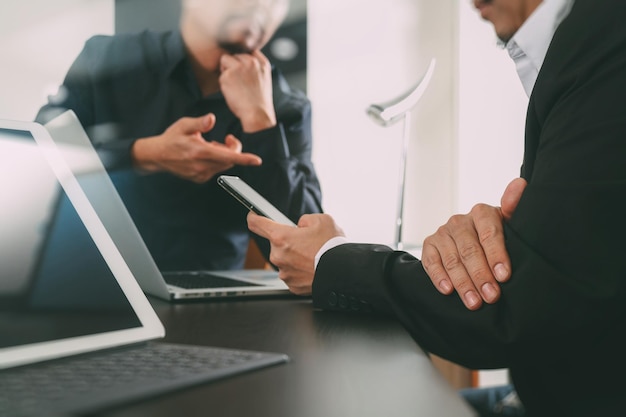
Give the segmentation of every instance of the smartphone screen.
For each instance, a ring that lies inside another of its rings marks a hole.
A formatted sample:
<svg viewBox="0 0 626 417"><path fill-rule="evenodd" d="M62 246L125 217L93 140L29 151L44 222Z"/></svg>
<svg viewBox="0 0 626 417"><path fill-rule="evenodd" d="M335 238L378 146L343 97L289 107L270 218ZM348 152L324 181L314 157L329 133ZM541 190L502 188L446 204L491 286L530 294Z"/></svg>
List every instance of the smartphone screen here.
<svg viewBox="0 0 626 417"><path fill-rule="evenodd" d="M296 226L292 221L262 196L240 178L236 176L222 175L218 177L217 183L221 186L248 209L258 214L269 218L279 223Z"/></svg>

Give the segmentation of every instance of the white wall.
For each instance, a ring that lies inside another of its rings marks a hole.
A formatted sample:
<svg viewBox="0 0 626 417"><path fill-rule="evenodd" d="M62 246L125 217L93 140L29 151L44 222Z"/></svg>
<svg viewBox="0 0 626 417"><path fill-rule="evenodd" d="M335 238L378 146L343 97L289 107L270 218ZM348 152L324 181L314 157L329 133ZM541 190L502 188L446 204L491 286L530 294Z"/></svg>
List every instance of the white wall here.
<svg viewBox="0 0 626 417"><path fill-rule="evenodd" d="M0 7L0 92L0 118L20 120L33 120L40 106L45 103L48 95L55 92L67 70L81 49L86 39L96 33L107 34L114 33L114 0L22 0L20 1L3 1Z"/></svg>
<svg viewBox="0 0 626 417"><path fill-rule="evenodd" d="M468 212L475 203L481 202L498 205L503 190L512 179L518 176L522 161L524 125L528 100L517 75L513 62L506 51L497 45L492 25L482 20L469 2L460 2L459 37L459 88L458 92L459 118L457 195L459 212Z"/></svg>
<svg viewBox="0 0 626 417"><path fill-rule="evenodd" d="M409 151L404 235L407 242L420 243L436 224L447 218L452 209L453 147L455 127L454 114L455 68L457 0L424 1L406 0L390 0L375 2L364 2L360 0L315 0L308 2L309 33L308 90L313 106L314 161L321 179L325 210L333 216L352 240L391 243L394 237L402 123L386 128L380 127L366 116L365 110L370 104L383 102L400 94L417 82L433 56L437 59L437 67L431 84L412 114L412 135Z"/></svg>

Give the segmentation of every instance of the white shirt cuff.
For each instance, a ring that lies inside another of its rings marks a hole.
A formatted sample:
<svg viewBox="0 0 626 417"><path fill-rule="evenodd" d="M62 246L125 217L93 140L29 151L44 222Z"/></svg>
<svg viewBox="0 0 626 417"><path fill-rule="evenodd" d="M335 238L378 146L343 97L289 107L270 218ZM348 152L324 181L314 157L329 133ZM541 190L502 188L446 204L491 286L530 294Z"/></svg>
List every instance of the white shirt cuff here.
<svg viewBox="0 0 626 417"><path fill-rule="evenodd" d="M314 264L314 269L316 270L320 259L324 253L333 248L342 244L349 242L347 238L343 236L338 236L330 239L322 246L318 252L315 257Z"/></svg>

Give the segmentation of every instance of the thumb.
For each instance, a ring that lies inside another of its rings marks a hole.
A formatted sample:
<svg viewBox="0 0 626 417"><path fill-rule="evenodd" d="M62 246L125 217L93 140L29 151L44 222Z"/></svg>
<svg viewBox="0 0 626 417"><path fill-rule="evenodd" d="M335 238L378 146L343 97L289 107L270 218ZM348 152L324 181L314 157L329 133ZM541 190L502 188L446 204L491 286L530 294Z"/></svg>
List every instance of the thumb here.
<svg viewBox="0 0 626 417"><path fill-rule="evenodd" d="M203 116L193 118L191 117L180 119L181 127L184 133L193 133L200 132L202 133L210 131L214 127L216 122L216 118L214 114L210 113Z"/></svg>
<svg viewBox="0 0 626 417"><path fill-rule="evenodd" d="M232 56L227 54L223 54L220 59L220 72L223 72L227 70L236 62L236 58Z"/></svg>
<svg viewBox="0 0 626 417"><path fill-rule="evenodd" d="M234 135L230 134L228 134L225 138L224 142L227 147L232 150L236 152L241 152L242 148L242 144Z"/></svg>
<svg viewBox="0 0 626 417"><path fill-rule="evenodd" d="M273 229L279 225L275 222L268 218L257 214L251 211L247 215L248 228L254 233L262 237L269 239L270 234Z"/></svg>
<svg viewBox="0 0 626 417"><path fill-rule="evenodd" d="M299 218L297 226L302 228L312 226L315 222L317 217L311 214L304 214Z"/></svg>
<svg viewBox="0 0 626 417"><path fill-rule="evenodd" d="M501 199L501 209L504 219L508 221L512 216L520 200L524 190L527 184L526 180L522 178L517 178L512 181L509 184L506 188Z"/></svg>

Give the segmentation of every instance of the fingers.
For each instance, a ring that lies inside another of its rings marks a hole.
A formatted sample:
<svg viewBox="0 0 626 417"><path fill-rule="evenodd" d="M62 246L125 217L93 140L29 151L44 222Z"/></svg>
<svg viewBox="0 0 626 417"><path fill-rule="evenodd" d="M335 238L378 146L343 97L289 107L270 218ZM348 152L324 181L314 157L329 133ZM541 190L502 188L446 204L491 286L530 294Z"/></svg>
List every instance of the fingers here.
<svg viewBox="0 0 626 417"><path fill-rule="evenodd" d="M202 147L194 155L194 160L202 160L216 162L228 165L235 165L258 166L262 164L262 160L258 155L250 153L242 153L242 143L233 135L228 133L223 144L219 142L203 142Z"/></svg>
<svg viewBox="0 0 626 417"><path fill-rule="evenodd" d="M261 216L251 211L248 214L247 218L248 228L254 233L258 235L267 239L270 239L270 236L275 229L281 225L264 216Z"/></svg>
<svg viewBox="0 0 626 417"><path fill-rule="evenodd" d="M310 214L304 214L299 218L297 226L300 227L307 227L313 225L317 221L316 218L320 216L318 216Z"/></svg>
<svg viewBox="0 0 626 417"><path fill-rule="evenodd" d="M303 295L311 294L314 275L314 258L321 245L315 238L317 230L309 231L278 223L250 211L247 217L248 226L251 231L269 240L271 247L269 261L279 269L279 278L283 280L293 293Z"/></svg>
<svg viewBox="0 0 626 417"><path fill-rule="evenodd" d="M503 220L499 208L482 204L474 206L469 214L454 216L434 234L425 240L422 255L423 266L437 289L443 294L451 294L455 289L468 309L474 310L480 307L483 301L493 303L499 299L501 292L499 283L507 281L510 277L511 266L504 238Z"/></svg>
<svg viewBox="0 0 626 417"><path fill-rule="evenodd" d="M210 131L214 127L216 122L216 118L214 114L210 113L203 116L194 118L190 117L184 117L180 119L176 122L176 126L185 134L192 134L198 132L204 133Z"/></svg>
<svg viewBox="0 0 626 417"><path fill-rule="evenodd" d="M272 241L272 243L281 243L279 237L282 237L281 233L289 234L295 229L293 226L279 223L266 217L250 211L247 218L249 229L260 236Z"/></svg>
<svg viewBox="0 0 626 417"><path fill-rule="evenodd" d="M223 72L227 70L240 64L251 63L253 64L256 60L263 67L268 67L271 65L269 60L260 50L256 50L248 54L237 54L233 55L225 54L220 58L220 70Z"/></svg>
<svg viewBox="0 0 626 417"><path fill-rule="evenodd" d="M205 150L197 155L199 159L205 159L231 165L256 166L260 166L262 163L262 159L256 154L241 152L242 147L241 142L232 135L227 135L224 145L218 142L207 142Z"/></svg>
<svg viewBox="0 0 626 417"><path fill-rule="evenodd" d="M437 245L432 243L433 237L428 237L424 242L422 250L422 263L424 268L435 286L442 294L449 295L454 291L454 286L452 285L452 281L444 265L442 257L442 253L447 253L451 250L446 250L445 246L454 247L453 240L444 234L441 238L445 240ZM437 248L441 246L441 251Z"/></svg>
<svg viewBox="0 0 626 417"><path fill-rule="evenodd" d="M442 226L434 236L426 239L422 253L422 260L425 269L437 289L444 294L451 294L455 288L468 310L476 310L481 306L483 300L489 303L495 302L499 297L499 293L494 286L495 280L492 275L475 230L468 216L454 216L446 226Z"/></svg>
<svg viewBox="0 0 626 417"><path fill-rule="evenodd" d="M272 127L276 125L276 114L272 97L272 89L271 66L269 62L259 51L248 54L223 55L220 60L221 73L219 77L219 85L229 108L240 121L244 132L257 132Z"/></svg>
<svg viewBox="0 0 626 417"><path fill-rule="evenodd" d="M237 152L241 152L242 148L242 144L234 135L230 134L228 134L225 139L225 143L226 147L232 151Z"/></svg>
<svg viewBox="0 0 626 417"><path fill-rule="evenodd" d="M261 62L261 58L256 55L244 54L229 55L223 54L220 60L220 69L222 73L229 71L227 70L235 69L241 66L244 68L254 68L252 67L260 68L267 63L268 66L270 62L263 56L265 60Z"/></svg>
<svg viewBox="0 0 626 417"><path fill-rule="evenodd" d="M154 137L138 139L133 145L132 152L133 161L137 167L148 172L165 171L182 178L198 183L203 183L209 180L218 173L231 168L236 165L249 166L258 166L262 164L262 160L258 155L242 152L242 144L234 135L226 135L224 143L216 142L207 142L200 133L213 129L216 119L214 114L210 113L200 117L183 117L175 122L162 134Z"/></svg>
<svg viewBox="0 0 626 417"><path fill-rule="evenodd" d="M237 59L232 55L227 54L223 54L220 59L220 71L223 72L227 70L232 67L238 63Z"/></svg>
<svg viewBox="0 0 626 417"><path fill-rule="evenodd" d="M501 209L504 219L508 221L511 217L517 206L525 188L527 184L526 180L522 178L517 178L512 181L509 184L506 188L501 199Z"/></svg>
<svg viewBox="0 0 626 417"><path fill-rule="evenodd" d="M270 67L270 62L268 58L260 51L262 50L254 50L251 55L257 59L262 65L264 67Z"/></svg>

